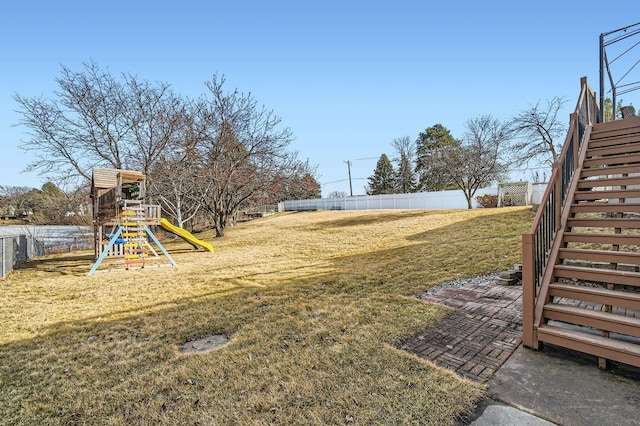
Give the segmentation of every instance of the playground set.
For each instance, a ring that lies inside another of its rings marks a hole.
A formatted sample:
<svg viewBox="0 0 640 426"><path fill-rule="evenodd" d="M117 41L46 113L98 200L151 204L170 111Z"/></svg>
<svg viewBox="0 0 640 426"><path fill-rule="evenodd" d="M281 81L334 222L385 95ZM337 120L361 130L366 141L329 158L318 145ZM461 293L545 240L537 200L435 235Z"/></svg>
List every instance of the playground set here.
<svg viewBox="0 0 640 426"><path fill-rule="evenodd" d="M197 238L185 229L173 225L167 220L161 217L161 205L145 204L146 176L142 172L116 169L94 168L92 172L92 180L91 197L93 201L94 244L95 262L89 273L92 276L105 259L123 258L126 269L136 266L144 268L150 260L161 258L151 241L169 262L153 266L175 266L176 264L149 226L159 226L185 240L195 248L213 252L212 245Z"/></svg>

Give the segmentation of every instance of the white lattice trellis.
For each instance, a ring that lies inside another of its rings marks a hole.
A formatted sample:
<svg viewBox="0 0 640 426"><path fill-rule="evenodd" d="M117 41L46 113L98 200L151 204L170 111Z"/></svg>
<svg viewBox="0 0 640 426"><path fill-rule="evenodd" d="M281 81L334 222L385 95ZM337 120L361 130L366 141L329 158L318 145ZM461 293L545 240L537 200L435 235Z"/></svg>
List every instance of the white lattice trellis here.
<svg viewBox="0 0 640 426"><path fill-rule="evenodd" d="M529 182L511 182L507 183L500 183L498 189L498 207L515 206L524 206L531 205L532 199L532 184Z"/></svg>

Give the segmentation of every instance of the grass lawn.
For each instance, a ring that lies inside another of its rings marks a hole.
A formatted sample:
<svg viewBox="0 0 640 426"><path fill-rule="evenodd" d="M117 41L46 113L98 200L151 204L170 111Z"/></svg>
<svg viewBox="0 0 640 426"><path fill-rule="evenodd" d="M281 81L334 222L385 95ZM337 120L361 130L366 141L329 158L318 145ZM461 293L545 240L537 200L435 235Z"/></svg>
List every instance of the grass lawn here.
<svg viewBox="0 0 640 426"><path fill-rule="evenodd" d="M215 253L191 251L181 240L165 244L179 266L86 275L93 264L92 253L84 252L50 256L25 264L0 283L0 424L189 424L193 425L262 424L456 424L485 395L483 387L394 348L400 340L439 323L449 311L446 307L421 302L413 296L442 281L501 271L521 261L521 234L529 228L534 216L530 209L508 208L465 211L349 211L282 213L230 228L226 237L215 241L210 233L197 235L215 244ZM205 354L182 354L179 349L185 342L216 333L230 335L230 344Z"/></svg>

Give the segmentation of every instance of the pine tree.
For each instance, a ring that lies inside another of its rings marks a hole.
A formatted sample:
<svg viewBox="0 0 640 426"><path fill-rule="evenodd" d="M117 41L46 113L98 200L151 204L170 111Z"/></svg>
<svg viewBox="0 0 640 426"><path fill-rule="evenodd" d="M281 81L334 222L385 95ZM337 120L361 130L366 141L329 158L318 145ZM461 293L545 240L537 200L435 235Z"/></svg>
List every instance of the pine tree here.
<svg viewBox="0 0 640 426"><path fill-rule="evenodd" d="M446 175L446 170L440 169L441 163L439 159L444 151L452 147L460 146L460 142L453 137L448 129L441 124L437 124L420 133L416 143L416 148L417 160L416 171L419 180L418 189L425 191L436 191L454 188L455 183L443 177Z"/></svg>
<svg viewBox="0 0 640 426"><path fill-rule="evenodd" d="M396 188L395 192L400 193L409 193L414 192L416 184L415 174L411 163L409 159L405 154L401 154L401 155L398 161L398 168L395 180Z"/></svg>
<svg viewBox="0 0 640 426"><path fill-rule="evenodd" d="M395 184L395 172L392 164L386 154L382 154L377 163L373 175L368 178L369 183L366 191L368 195L388 194L394 192Z"/></svg>
<svg viewBox="0 0 640 426"><path fill-rule="evenodd" d="M395 193L407 193L414 192L416 187L416 175L414 170L415 152L413 148L413 144L409 136L405 136L401 138L395 138L392 144L395 150L396 157L394 160L397 165L397 170L395 180Z"/></svg>

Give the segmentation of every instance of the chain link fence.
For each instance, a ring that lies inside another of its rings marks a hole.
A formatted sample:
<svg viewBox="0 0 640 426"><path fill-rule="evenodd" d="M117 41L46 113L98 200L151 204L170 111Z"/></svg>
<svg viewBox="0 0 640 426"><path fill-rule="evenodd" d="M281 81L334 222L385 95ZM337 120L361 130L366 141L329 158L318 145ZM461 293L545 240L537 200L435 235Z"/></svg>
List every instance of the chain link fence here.
<svg viewBox="0 0 640 426"><path fill-rule="evenodd" d="M43 244L31 236L23 235L18 235L14 236L0 236L0 279L4 279L8 273L30 259L36 257L44 255L44 248Z"/></svg>

